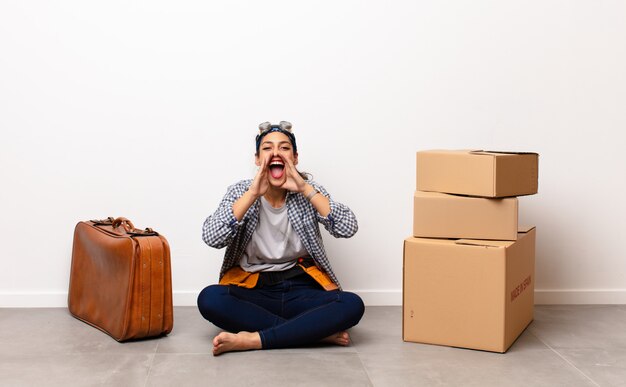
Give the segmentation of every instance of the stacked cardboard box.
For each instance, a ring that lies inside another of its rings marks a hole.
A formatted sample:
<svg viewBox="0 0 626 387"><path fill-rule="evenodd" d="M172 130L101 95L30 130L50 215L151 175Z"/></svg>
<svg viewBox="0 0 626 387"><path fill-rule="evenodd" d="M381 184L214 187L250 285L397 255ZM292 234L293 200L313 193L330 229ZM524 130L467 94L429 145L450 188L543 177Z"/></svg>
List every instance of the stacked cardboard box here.
<svg viewBox="0 0 626 387"><path fill-rule="evenodd" d="M454 346L498 352L505 352L533 319L534 287L535 228L518 226L518 196L537 193L538 154L532 153L464 151L423 151L417 153L417 190L414 196L414 223L413 236L404 240L403 319L403 339L407 341Z"/></svg>

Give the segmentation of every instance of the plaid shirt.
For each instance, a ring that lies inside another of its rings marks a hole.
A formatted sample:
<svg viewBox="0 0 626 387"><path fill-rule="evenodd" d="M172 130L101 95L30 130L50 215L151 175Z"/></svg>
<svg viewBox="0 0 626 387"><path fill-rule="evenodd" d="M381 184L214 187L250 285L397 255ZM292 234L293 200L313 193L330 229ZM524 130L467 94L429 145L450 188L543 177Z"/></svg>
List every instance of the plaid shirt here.
<svg viewBox="0 0 626 387"><path fill-rule="evenodd" d="M306 181L312 186L329 199L331 212L325 217L321 216L309 201L300 193L288 192L286 198L287 214L292 227L300 238L304 246L316 263L318 267L327 273L335 284L341 287L333 271L326 255L318 223L322 224L331 235L338 238L348 238L354 235L358 229L358 225L355 215L347 206L334 201L322 186L313 181ZM222 267L220 273L220 278L231 268L239 264L241 258L258 224L260 200L256 201L248 210L241 221L237 221L232 210L233 203L245 193L253 182L249 179L241 181L228 187L227 192L215 212L204 221L202 237L205 243L214 248L220 248L227 247Z"/></svg>

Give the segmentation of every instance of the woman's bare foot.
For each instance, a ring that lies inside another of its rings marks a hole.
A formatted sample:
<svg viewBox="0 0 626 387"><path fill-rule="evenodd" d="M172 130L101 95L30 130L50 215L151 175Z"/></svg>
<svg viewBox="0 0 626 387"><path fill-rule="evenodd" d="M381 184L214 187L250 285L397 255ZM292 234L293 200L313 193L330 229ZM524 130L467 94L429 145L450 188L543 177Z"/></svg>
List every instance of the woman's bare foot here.
<svg viewBox="0 0 626 387"><path fill-rule="evenodd" d="M225 332L218 334L213 340L213 355L216 356L226 352L235 351L242 351L262 348L260 336L258 332L247 332L243 331L236 334Z"/></svg>
<svg viewBox="0 0 626 387"><path fill-rule="evenodd" d="M347 331L341 331L325 338L321 340L322 342L329 343L342 346L348 346L350 343L350 337Z"/></svg>

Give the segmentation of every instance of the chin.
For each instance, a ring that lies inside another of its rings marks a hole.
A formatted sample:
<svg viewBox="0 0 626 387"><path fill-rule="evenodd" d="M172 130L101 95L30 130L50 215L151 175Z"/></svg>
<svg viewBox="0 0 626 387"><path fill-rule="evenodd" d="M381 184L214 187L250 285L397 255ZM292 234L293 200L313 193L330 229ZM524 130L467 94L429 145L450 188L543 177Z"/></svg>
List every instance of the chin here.
<svg viewBox="0 0 626 387"><path fill-rule="evenodd" d="M286 181L286 179L285 178L277 179L272 179L274 178L270 179L270 185L271 185L276 188L280 188Z"/></svg>

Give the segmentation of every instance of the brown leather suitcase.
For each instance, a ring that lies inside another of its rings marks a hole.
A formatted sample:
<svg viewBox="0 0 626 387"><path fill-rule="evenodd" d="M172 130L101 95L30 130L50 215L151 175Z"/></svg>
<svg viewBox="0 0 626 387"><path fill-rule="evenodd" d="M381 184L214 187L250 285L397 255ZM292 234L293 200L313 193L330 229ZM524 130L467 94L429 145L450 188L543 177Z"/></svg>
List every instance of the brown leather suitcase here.
<svg viewBox="0 0 626 387"><path fill-rule="evenodd" d="M170 255L169 246L165 238L151 229L139 230L126 218L109 218L105 220L96 220L80 222L76 225L74 236L68 302L69 311L75 317L105 332L118 341L123 341L157 336L168 334L173 329L173 312Z"/></svg>

